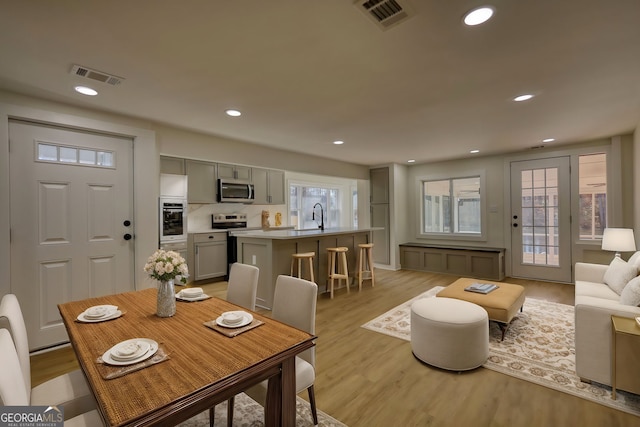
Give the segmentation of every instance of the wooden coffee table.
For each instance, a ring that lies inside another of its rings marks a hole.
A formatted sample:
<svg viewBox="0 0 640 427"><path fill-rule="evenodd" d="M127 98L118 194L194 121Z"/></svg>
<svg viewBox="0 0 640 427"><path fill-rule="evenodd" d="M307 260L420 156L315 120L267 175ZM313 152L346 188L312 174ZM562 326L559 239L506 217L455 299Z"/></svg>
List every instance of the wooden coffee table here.
<svg viewBox="0 0 640 427"><path fill-rule="evenodd" d="M525 299L524 287L520 285L467 278L460 278L439 292L436 296L441 297L454 298L474 303L484 308L488 314L489 320L497 322L502 332L502 341L510 322L515 316L519 309L521 312ZM493 283L499 287L488 294L482 294L463 290L473 283Z"/></svg>

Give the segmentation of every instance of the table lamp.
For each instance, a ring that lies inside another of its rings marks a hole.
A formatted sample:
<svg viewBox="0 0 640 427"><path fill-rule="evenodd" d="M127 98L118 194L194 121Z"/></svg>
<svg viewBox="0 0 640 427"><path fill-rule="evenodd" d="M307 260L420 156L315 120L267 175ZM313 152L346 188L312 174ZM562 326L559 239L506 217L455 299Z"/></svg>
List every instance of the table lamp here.
<svg viewBox="0 0 640 427"><path fill-rule="evenodd" d="M619 228L605 228L602 239L602 250L615 251L615 257L620 257L620 252L630 252L636 250L635 240L634 236L633 229Z"/></svg>

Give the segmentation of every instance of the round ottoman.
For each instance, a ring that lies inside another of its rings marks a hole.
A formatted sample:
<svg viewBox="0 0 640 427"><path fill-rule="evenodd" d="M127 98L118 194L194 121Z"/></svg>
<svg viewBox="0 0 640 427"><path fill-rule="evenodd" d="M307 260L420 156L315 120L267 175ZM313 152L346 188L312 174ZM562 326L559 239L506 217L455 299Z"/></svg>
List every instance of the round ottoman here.
<svg viewBox="0 0 640 427"><path fill-rule="evenodd" d="M411 307L411 344L414 355L419 359L426 363L442 369L461 371L473 369L485 363L488 357L489 347L488 313L480 306L466 301L449 298L433 297L416 300Z"/></svg>

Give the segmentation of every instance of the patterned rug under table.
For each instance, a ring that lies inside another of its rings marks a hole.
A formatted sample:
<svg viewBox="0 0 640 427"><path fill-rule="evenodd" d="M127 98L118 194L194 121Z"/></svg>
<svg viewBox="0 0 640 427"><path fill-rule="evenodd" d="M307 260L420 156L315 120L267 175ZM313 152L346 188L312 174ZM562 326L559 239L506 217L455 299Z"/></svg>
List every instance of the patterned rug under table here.
<svg viewBox="0 0 640 427"><path fill-rule="evenodd" d="M259 427L264 426L264 411L263 407L245 394L242 393L235 396L233 425L237 427ZM302 427L313 426L313 422L309 404L304 399L297 397L296 414L296 427ZM209 427L209 412L206 411L180 424L179 427ZM324 427L347 427L346 425L318 409L318 416L319 426ZM215 426L227 426L227 401L215 406Z"/></svg>

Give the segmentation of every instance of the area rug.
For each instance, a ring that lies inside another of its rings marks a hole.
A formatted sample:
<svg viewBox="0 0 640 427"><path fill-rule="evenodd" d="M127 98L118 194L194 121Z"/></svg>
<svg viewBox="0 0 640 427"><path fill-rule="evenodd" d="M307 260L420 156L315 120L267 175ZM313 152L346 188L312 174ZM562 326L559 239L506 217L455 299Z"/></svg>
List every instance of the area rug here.
<svg viewBox="0 0 640 427"><path fill-rule="evenodd" d="M573 306L530 298L526 298L523 311L518 313L508 328L503 342L499 327L494 322L490 323L489 360L482 366L496 371L586 399L629 413L640 416L640 396L620 391L616 393L617 400L611 400L611 387L603 385L582 383L575 373L574 310ZM434 297L443 287L435 287L430 290L388 311L363 325L363 328L405 340L410 342L410 306L417 299Z"/></svg>
<svg viewBox="0 0 640 427"><path fill-rule="evenodd" d="M263 407L245 394L241 393L235 397L233 426L242 427L259 427L264 425L264 411ZM304 399L297 397L297 408L296 426L299 427L313 426L313 421L309 404ZM209 427L209 412L206 411L178 425L185 427ZM215 426L227 426L227 402L216 405L215 414ZM335 419L318 409L318 416L319 426L334 427L346 427L346 425Z"/></svg>

